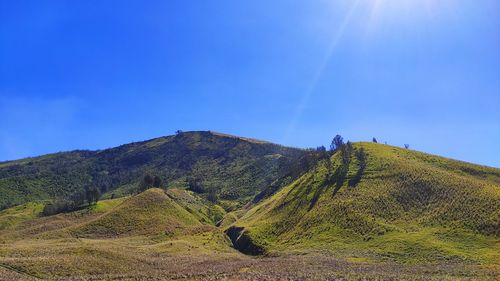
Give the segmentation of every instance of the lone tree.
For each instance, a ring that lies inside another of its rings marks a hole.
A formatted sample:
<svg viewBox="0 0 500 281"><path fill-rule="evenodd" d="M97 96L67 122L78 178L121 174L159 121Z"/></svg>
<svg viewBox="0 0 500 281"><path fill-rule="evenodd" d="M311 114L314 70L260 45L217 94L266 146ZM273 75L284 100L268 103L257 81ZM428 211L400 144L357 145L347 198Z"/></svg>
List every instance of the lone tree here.
<svg viewBox="0 0 500 281"><path fill-rule="evenodd" d="M146 174L143 179L140 185L139 190L140 191L144 191L149 188L152 187L153 187L154 181L153 177L149 174Z"/></svg>
<svg viewBox="0 0 500 281"><path fill-rule="evenodd" d="M85 195L88 205L90 205L93 203L97 203L100 198L101 195L99 189L95 187L91 188L86 188Z"/></svg>
<svg viewBox="0 0 500 281"><path fill-rule="evenodd" d="M405 149L409 149L410 145L408 144L404 144Z"/></svg>
<svg viewBox="0 0 500 281"><path fill-rule="evenodd" d="M378 143L377 139L374 137L373 136L372 142L374 143Z"/></svg>
<svg viewBox="0 0 500 281"><path fill-rule="evenodd" d="M70 198L70 199L76 207L81 206L84 204L87 196L86 190L79 190L71 195Z"/></svg>
<svg viewBox="0 0 500 281"><path fill-rule="evenodd" d="M153 187L161 187L162 185L162 181L160 177L158 176L154 176L153 181Z"/></svg>
<svg viewBox="0 0 500 281"><path fill-rule="evenodd" d="M210 188L208 191L207 198L210 202L215 203L218 201L218 196L216 191L215 188Z"/></svg>
<svg viewBox="0 0 500 281"><path fill-rule="evenodd" d="M94 187L92 191L93 196L92 198L95 203L97 203L99 200L101 196L101 194L98 188Z"/></svg>
<svg viewBox="0 0 500 281"><path fill-rule="evenodd" d="M330 149L331 151L335 151L342 147L344 144L343 138L339 135L336 135L333 139L331 145L330 144Z"/></svg>
<svg viewBox="0 0 500 281"><path fill-rule="evenodd" d="M188 189L196 193L205 193L206 191L200 179L192 177L188 177L186 181L187 181Z"/></svg>
<svg viewBox="0 0 500 281"><path fill-rule="evenodd" d="M328 159L329 154L326 149L325 146L320 146L316 148L316 155L319 156L319 159Z"/></svg>

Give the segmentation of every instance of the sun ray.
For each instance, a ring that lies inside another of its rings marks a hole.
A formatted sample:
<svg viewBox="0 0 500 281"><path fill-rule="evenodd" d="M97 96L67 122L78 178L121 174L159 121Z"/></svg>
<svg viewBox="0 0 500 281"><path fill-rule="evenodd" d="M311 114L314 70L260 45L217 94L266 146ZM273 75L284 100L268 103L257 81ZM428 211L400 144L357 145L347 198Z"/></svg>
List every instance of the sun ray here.
<svg viewBox="0 0 500 281"><path fill-rule="evenodd" d="M361 0L353 1L341 23L334 34L325 54L307 89L302 96L298 104L294 114L290 122L283 140L286 142L289 138L295 129L297 124L302 116L315 90L317 85L335 50L343 36L345 32L345 30Z"/></svg>

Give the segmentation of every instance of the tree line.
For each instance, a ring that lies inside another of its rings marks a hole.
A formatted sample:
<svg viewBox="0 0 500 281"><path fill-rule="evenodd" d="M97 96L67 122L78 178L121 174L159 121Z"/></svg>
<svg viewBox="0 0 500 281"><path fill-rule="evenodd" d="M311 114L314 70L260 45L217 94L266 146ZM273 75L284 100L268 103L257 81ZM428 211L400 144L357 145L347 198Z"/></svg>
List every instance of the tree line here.
<svg viewBox="0 0 500 281"><path fill-rule="evenodd" d="M62 213L74 211L90 205L95 204L100 200L101 194L98 188L94 187L86 187L85 189L77 191L72 194L67 198L58 198L51 202L45 205L41 215L47 216Z"/></svg>
<svg viewBox="0 0 500 281"><path fill-rule="evenodd" d="M186 180L187 185L188 189L196 193L201 194L206 193L207 200L215 204L219 200L218 195L216 189L212 187L208 188L206 188L203 184L201 179L200 178L192 177L188 177Z"/></svg>
<svg viewBox="0 0 500 281"><path fill-rule="evenodd" d="M331 142L329 151L328 152L324 146L321 146L316 149L322 156L321 158L325 160L325 165L327 169L326 181L326 185L335 184L336 187L334 193L340 188L347 178L347 175L349 171L349 166L354 155L358 163L358 169L354 177L349 180L348 185L352 187L356 185L361 179L363 173L367 165L367 154L362 147L355 149L350 141L344 142L342 135L336 135ZM337 167L334 168L330 157L337 152L339 153L340 162ZM372 141L376 142L375 137Z"/></svg>
<svg viewBox="0 0 500 281"><path fill-rule="evenodd" d="M348 182L348 186L356 186L359 182L367 166L367 154L363 147L355 149L350 141L344 142L342 135L336 135L331 142L329 151L328 152L324 146L317 147L316 151L323 155L321 159L326 159L327 177L327 184L335 183L338 189L343 183L347 177L352 156L357 160L358 165L358 169L355 175L350 178ZM333 168L330 157L337 152L340 154L340 165L333 172ZM377 139L373 136L372 141L374 143L378 143ZM404 144L405 149L409 149L410 145L408 144Z"/></svg>
<svg viewBox="0 0 500 281"><path fill-rule="evenodd" d="M42 216L47 216L56 214L61 213L71 212L86 207L90 206L97 203L101 197L101 193L98 187L87 187L83 189L76 191L66 198L58 198L46 204L42 212ZM158 187L162 187L164 183L159 176L153 176L147 173L143 178L139 185L138 192L142 192L149 188ZM114 193L111 198L113 199Z"/></svg>

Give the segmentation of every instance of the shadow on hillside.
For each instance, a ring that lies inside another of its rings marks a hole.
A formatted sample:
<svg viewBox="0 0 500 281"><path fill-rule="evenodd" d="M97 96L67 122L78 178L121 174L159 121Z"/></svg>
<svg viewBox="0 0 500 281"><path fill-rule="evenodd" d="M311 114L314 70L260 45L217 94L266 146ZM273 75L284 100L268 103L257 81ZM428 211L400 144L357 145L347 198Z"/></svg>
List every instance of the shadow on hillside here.
<svg viewBox="0 0 500 281"><path fill-rule="evenodd" d="M225 231L226 235L230 238L234 248L244 254L254 256L261 255L265 253L265 249L259 245L255 244L251 238L243 227L232 226Z"/></svg>
<svg viewBox="0 0 500 281"><path fill-rule="evenodd" d="M321 187L318 188L312 198L309 206L308 211L312 210L316 204L319 199L321 195L325 191L332 185L335 187L332 193L332 197L336 197L335 196L343 185L347 177L349 169L349 165L340 165L335 171L332 175L328 174L325 179Z"/></svg>
<svg viewBox="0 0 500 281"><path fill-rule="evenodd" d="M356 172L355 176L351 178L348 182L348 186L351 187L356 187L359 183L360 182L362 177L364 173L364 171L366 167L366 165L360 165L357 172Z"/></svg>

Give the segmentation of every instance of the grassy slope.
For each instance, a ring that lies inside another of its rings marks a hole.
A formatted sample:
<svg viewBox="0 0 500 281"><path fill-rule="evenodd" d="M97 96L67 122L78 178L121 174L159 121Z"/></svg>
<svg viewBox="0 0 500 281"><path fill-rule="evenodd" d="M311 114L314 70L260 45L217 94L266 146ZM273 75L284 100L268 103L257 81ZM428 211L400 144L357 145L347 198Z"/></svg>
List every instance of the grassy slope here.
<svg viewBox="0 0 500 281"><path fill-rule="evenodd" d="M168 196L194 216L198 220L203 223L214 225L224 217L226 213L224 209L220 206L216 204L203 200L193 192L186 190L174 188L166 190Z"/></svg>
<svg viewBox="0 0 500 281"><path fill-rule="evenodd" d="M32 201L50 199L67 196L75 191L89 186L100 188L106 199L113 193L120 196L126 196L135 192L139 183L146 173L160 176L168 187L186 187L186 177L198 178L206 189L214 188L221 199L231 201L237 206L247 202L263 189L276 181L284 180L293 168L293 163L303 155L305 151L260 141L209 132L186 132L181 134L128 144L100 151L78 151L59 153L7 162L0 162L0 209Z"/></svg>
<svg viewBox="0 0 500 281"><path fill-rule="evenodd" d="M23 204L6 210L0 211L0 231L14 228L20 223L26 221L31 220L39 216L43 209L44 203L31 202L29 203Z"/></svg>
<svg viewBox="0 0 500 281"><path fill-rule="evenodd" d="M90 238L94 239L139 236L155 237L159 235L172 237L180 233L188 233L204 231L208 228L213 229L217 219L223 218L224 210L220 207L208 202L188 191L177 189L165 190L154 188L137 195L114 199L102 200L91 206L74 212L45 217L39 215L44 203L29 203L4 210L0 214L0 225L4 226L0 231L0 240L13 241L27 238L31 239L77 238Z"/></svg>
<svg viewBox="0 0 500 281"><path fill-rule="evenodd" d="M90 237L94 238L101 237L107 237L111 238L126 235L152 235L164 232L173 232L177 228L189 226L201 225L201 223L190 213L166 195L164 191L160 189L150 189L145 192L130 198L115 208L96 219L71 229L72 234L79 237Z"/></svg>
<svg viewBox="0 0 500 281"><path fill-rule="evenodd" d="M210 219L208 209L217 208L209 204L203 205L203 200L194 195L182 190L171 190L167 192L160 189L150 189L142 193L129 197L100 201L95 205L75 212L47 217L37 217L43 205L30 203L5 210L0 213L0 222L9 221L8 226L0 230L0 267L6 267L25 274L45 278L83 275L86 280L92 275L127 276L127 272L148 276L157 275L158 262L169 263L179 255L200 256L224 254L230 256L239 254L230 247L230 242L223 232L212 225L200 221ZM14 224L11 217L18 218Z"/></svg>
<svg viewBox="0 0 500 281"><path fill-rule="evenodd" d="M359 167L355 157L351 158L347 179L338 186L334 183L328 183L325 162L320 163L316 168L248 212L235 225L245 227L253 242L269 251L291 251L326 250L352 257L360 256L370 259L388 259L403 262L423 262L448 261L482 263L497 263L500 259L499 227L500 217L500 170L465 163L393 147L368 143L355 144L355 149L364 148L368 155L368 164L360 182L355 187L348 184L358 171ZM339 153L332 157L334 169L340 165Z"/></svg>

